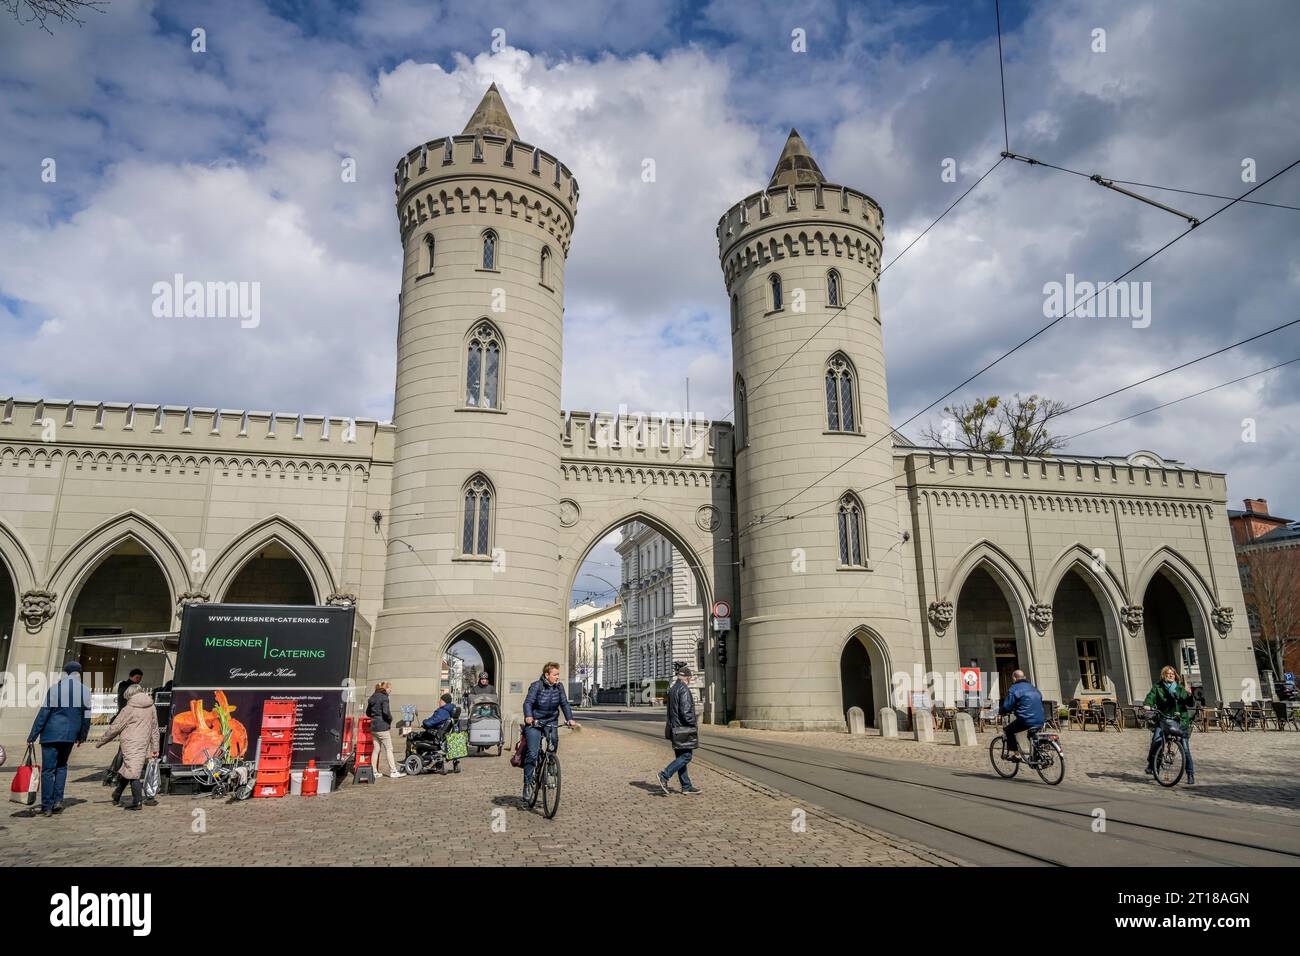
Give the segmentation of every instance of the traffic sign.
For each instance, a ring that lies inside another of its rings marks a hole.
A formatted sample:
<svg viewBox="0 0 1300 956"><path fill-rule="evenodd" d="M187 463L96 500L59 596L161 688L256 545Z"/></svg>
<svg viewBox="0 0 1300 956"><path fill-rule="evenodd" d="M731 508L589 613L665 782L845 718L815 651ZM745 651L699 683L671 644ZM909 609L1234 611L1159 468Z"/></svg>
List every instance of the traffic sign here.
<svg viewBox="0 0 1300 956"><path fill-rule="evenodd" d="M720 618L729 618L731 615L731 607L729 602L718 600L714 605L712 610L715 617Z"/></svg>
<svg viewBox="0 0 1300 956"><path fill-rule="evenodd" d="M730 617L715 617L713 622L715 631L731 631L731 621Z"/></svg>
<svg viewBox="0 0 1300 956"><path fill-rule="evenodd" d="M967 667L960 670L964 691L977 693L981 690L980 683L980 672L978 668L973 668Z"/></svg>

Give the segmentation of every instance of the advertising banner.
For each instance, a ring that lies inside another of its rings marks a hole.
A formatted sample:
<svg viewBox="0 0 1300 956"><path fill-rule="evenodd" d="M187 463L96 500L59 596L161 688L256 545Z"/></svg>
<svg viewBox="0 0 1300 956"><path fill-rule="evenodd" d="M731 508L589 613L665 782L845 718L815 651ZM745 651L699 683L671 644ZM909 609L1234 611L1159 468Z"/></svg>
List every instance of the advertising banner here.
<svg viewBox="0 0 1300 956"><path fill-rule="evenodd" d="M265 703L292 699L297 705L292 745L292 766L305 767L310 758L324 766L344 759L343 729L351 695L349 672L353 654L354 607L276 606L204 604L184 608L167 731L166 766L194 766L219 753L228 739L231 759L254 759Z"/></svg>

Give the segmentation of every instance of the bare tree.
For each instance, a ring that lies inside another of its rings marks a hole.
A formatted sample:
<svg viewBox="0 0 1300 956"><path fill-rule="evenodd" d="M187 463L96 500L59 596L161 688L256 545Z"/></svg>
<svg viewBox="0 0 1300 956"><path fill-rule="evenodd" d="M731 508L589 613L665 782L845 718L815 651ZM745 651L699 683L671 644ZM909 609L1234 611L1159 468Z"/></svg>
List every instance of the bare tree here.
<svg viewBox="0 0 1300 956"><path fill-rule="evenodd" d="M1253 610L1259 633L1252 627L1252 638L1257 650L1269 659L1278 678L1284 673L1286 660L1300 644L1300 547L1253 547L1240 553L1247 585L1244 596L1249 610Z"/></svg>
<svg viewBox="0 0 1300 956"><path fill-rule="evenodd" d="M971 404L961 403L944 407L945 420L939 429L929 425L922 433L924 438L942 447L960 447L976 451L1009 453L1015 455L1038 456L1048 455L1065 444L1065 440L1049 431L1049 423L1066 409L1065 403L1032 395L1022 398L1018 392L1011 400L996 395L985 398L976 398Z"/></svg>
<svg viewBox="0 0 1300 956"><path fill-rule="evenodd" d="M60 24L74 24L80 27L86 22L80 16L88 11L102 13L110 0L0 0L3 5L15 18L21 24L35 22L44 32L53 35L48 22L53 21Z"/></svg>

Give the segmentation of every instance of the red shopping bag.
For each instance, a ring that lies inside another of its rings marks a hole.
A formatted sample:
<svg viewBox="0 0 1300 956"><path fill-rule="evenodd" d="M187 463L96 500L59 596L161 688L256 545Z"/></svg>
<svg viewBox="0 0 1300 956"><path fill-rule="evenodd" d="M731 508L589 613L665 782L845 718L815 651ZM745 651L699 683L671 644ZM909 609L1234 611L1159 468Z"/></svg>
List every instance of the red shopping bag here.
<svg viewBox="0 0 1300 956"><path fill-rule="evenodd" d="M510 760L510 764L515 767L522 767L524 764L527 747L526 735L521 731L519 739Z"/></svg>
<svg viewBox="0 0 1300 956"><path fill-rule="evenodd" d="M29 744L22 765L16 769L11 786L10 800L26 806L33 806L36 801L39 783L39 768L34 766L34 747Z"/></svg>

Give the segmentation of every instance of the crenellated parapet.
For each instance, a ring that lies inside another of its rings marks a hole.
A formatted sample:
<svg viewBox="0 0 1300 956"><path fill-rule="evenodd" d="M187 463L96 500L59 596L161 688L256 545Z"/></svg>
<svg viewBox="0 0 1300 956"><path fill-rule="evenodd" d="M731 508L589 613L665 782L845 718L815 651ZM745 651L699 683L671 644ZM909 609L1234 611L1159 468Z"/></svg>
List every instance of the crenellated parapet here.
<svg viewBox="0 0 1300 956"><path fill-rule="evenodd" d="M732 464L732 427L729 423L676 417L618 413L564 412L561 419L562 453L566 467L582 468L586 465L679 470L685 473L707 474L728 472Z"/></svg>
<svg viewBox="0 0 1300 956"><path fill-rule="evenodd" d="M958 507L1007 508L1029 507L1034 510L1068 512L1142 514L1157 517L1190 517L1203 512L1212 517L1215 505L1226 500L1225 475L1194 469L1144 453L1122 458L1020 456L940 449L918 449L895 447L895 468L898 482L912 487L942 504Z"/></svg>
<svg viewBox="0 0 1300 956"><path fill-rule="evenodd" d="M212 467L238 474L281 474L321 476L368 472L370 462L392 460L392 425L371 419L169 405L8 398L0 406L0 461L52 464L63 459L91 469L181 472Z"/></svg>
<svg viewBox="0 0 1300 956"><path fill-rule="evenodd" d="M443 217L474 212L504 215L533 224L553 237L568 256L579 194L578 185L570 170L557 158L533 145L506 137L477 133L456 135L430 141L408 152L398 163L395 173L397 207L403 243L418 225Z"/></svg>
<svg viewBox="0 0 1300 956"><path fill-rule="evenodd" d="M883 243L883 213L878 204L866 194L845 186L817 182L771 188L752 194L730 208L721 218L716 229L722 268L728 289L738 274L776 261L801 256L815 256L860 262L878 274Z"/></svg>

